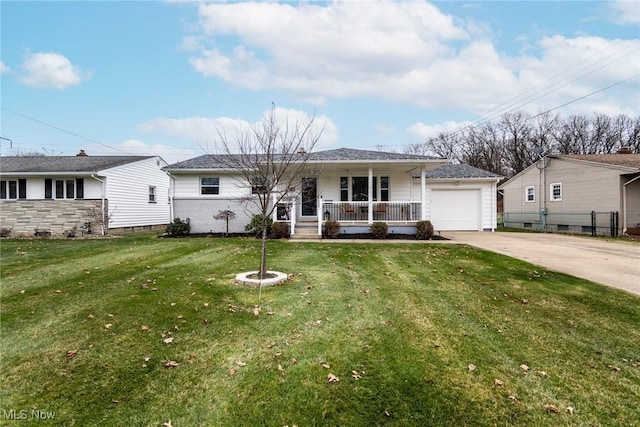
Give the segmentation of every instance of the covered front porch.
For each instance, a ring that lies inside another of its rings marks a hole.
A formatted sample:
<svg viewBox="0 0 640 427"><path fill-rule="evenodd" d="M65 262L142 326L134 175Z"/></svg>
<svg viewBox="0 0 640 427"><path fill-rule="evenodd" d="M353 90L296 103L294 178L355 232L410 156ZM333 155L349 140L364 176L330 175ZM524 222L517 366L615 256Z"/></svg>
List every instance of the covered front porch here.
<svg viewBox="0 0 640 427"><path fill-rule="evenodd" d="M295 236L301 229L306 236L311 232L310 227L315 227L314 233L321 237L325 221L339 221L343 233L361 233L367 231L369 226L375 222L385 222L391 227L401 227L405 230L415 226L416 222L427 219L427 198L424 172L426 168L411 168L400 171L391 169L388 166L378 173L372 166L364 170L326 171L322 175L302 177L300 182L301 188L300 194L293 200L278 204L274 221L289 222L291 235Z"/></svg>

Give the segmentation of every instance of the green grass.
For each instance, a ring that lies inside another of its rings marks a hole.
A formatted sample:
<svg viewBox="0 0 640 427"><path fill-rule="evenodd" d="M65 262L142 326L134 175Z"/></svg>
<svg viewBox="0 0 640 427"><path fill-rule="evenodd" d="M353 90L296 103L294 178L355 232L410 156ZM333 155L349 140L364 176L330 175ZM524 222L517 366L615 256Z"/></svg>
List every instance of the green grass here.
<svg viewBox="0 0 640 427"><path fill-rule="evenodd" d="M233 285L234 274L258 267L259 242L252 239L159 239L147 234L105 240L2 240L1 245L1 358L0 425L15 425L9 418L23 416L25 425L41 425L32 410L56 413L49 425L96 425L159 426L170 420L173 426L375 426L591 425L634 426L640 418L640 298L465 245L431 244L269 243L269 268L293 274L293 279L281 286L261 290L261 314L254 316L259 290ZM166 361L177 361L178 367L165 368ZM340 381L331 383L327 375L334 374ZM550 404L560 412L544 410Z"/></svg>

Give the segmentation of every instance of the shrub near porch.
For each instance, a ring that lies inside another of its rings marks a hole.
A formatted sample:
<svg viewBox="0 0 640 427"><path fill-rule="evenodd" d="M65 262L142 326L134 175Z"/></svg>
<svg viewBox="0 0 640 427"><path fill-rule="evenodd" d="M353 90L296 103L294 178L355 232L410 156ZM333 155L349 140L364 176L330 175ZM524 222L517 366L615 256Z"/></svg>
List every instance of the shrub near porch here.
<svg viewBox="0 0 640 427"><path fill-rule="evenodd" d="M270 242L270 268L294 274L292 280L282 286L262 290L263 305L257 311L258 290L232 285L234 274L259 263L259 242L254 239L165 239L134 235L110 240L2 240L1 380L3 409L55 411L55 423L63 425L163 425L276 425L632 425L637 422L637 403L640 396L640 305L637 297L505 257L459 245L433 244L329 244Z"/></svg>

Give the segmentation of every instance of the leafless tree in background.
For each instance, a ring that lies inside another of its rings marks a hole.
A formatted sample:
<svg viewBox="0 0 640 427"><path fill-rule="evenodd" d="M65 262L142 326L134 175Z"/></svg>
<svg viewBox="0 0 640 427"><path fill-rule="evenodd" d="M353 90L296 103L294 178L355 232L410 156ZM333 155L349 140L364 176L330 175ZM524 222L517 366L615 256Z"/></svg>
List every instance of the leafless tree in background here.
<svg viewBox="0 0 640 427"><path fill-rule="evenodd" d="M523 112L505 113L498 121L468 125L451 133L442 133L435 137L428 138L424 143L407 145L404 151L408 153L434 155L478 167L508 177L513 176L532 164L539 158L537 153L552 154L607 154L621 152L640 153L640 116L633 118L623 114L613 117L598 113L592 116L574 115L564 119L557 114L545 112L532 116Z"/></svg>

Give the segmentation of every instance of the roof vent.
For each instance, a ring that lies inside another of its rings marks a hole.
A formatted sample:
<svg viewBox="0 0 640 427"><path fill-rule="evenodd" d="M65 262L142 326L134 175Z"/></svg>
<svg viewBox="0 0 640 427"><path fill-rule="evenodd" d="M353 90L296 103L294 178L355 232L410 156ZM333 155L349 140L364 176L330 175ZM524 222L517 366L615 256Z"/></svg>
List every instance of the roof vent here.
<svg viewBox="0 0 640 427"><path fill-rule="evenodd" d="M85 151L81 149L79 153L75 156L79 157L83 157L88 156Z"/></svg>

